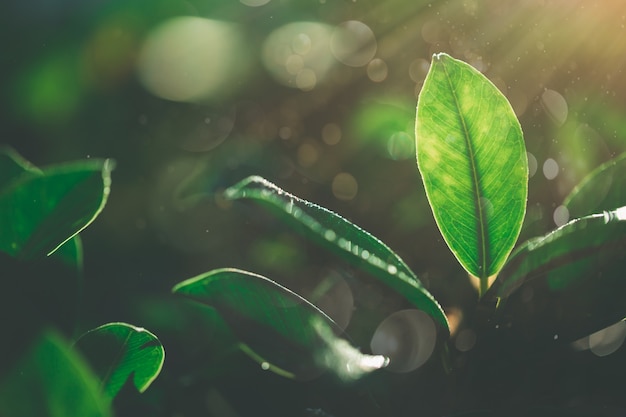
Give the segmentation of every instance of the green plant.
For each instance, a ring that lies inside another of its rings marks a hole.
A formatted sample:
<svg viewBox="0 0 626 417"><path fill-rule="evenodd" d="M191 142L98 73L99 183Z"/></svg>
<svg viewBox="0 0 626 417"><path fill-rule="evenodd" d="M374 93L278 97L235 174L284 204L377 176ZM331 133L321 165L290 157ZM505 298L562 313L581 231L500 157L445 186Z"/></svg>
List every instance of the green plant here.
<svg viewBox="0 0 626 417"><path fill-rule="evenodd" d="M103 209L109 195L113 163L109 160L86 160L38 169L10 149L0 149L0 256L0 268L3 288L1 304L3 329L9 339L0 352L0 414L8 416L111 416L111 402L130 377L138 391L144 391L159 373L164 359L164 350L157 338L146 330L124 323L110 323L87 332L73 345L67 341L76 330L82 277L82 245L78 233L90 224Z"/></svg>
<svg viewBox="0 0 626 417"><path fill-rule="evenodd" d="M528 165L521 127L507 99L487 78L469 65L444 54L436 54L418 99L416 123L416 146L418 166L435 220L443 237L457 260L471 278L478 279L479 300L476 309L462 325L484 344L499 338L540 346L555 341L570 342L624 319L626 311L622 273L626 262L624 251L626 219L626 201L620 188L602 189L604 202L592 197L602 185L606 176L613 176L623 163L623 156L601 167L572 192L564 203L577 218L553 231L514 247L523 225L528 189ZM370 354L362 354L349 344L367 345L370 338L376 339L371 330L348 335L318 308L277 283L252 273L234 269L211 271L177 285L173 292L216 309L239 338L242 350L266 368L287 377L306 379L328 370L345 380L355 379L380 368L412 370L424 362L394 345L372 340ZM447 346L450 329L443 309L402 259L381 241L351 222L324 208L294 196L261 177L251 176L227 189L223 196L228 200L249 200L267 207L282 220L309 239L367 272L429 316L438 329L444 367L451 371ZM349 356L332 346L348 346Z"/></svg>
<svg viewBox="0 0 626 417"><path fill-rule="evenodd" d="M259 176L251 176L226 189L220 197L225 202L248 201L263 205L282 221L314 243L376 279L366 284L364 293L383 292L403 301L387 307L356 310L353 327L326 309L336 300L324 301L336 284L332 279L323 280L305 297L266 277L236 268L215 269L178 283L172 290L191 311L165 306L168 314L180 313L171 326L187 321L200 334L211 333L223 349L222 358L239 351L256 361L261 369L311 385L321 378L326 396L353 389L370 393L358 410L361 415L395 415L392 401L377 401L372 391L383 392L382 398L389 399L393 380L385 370L405 375L430 361L438 377L428 381L438 390L455 388L459 403L429 409L431 414L493 415L475 410L483 398L467 399L459 391L485 396L497 391L498 372L517 372L516 364L493 355L493 350L506 349L512 356L522 349L574 341L625 318L623 270L625 266L626 196L621 192L626 155L614 159L590 174L563 202L574 219L553 231L515 246L524 222L528 185L528 167L521 127L507 100L489 80L469 65L444 54L436 54L418 100L416 123L416 148L418 165L432 212L444 240L470 279L478 280L478 302L461 323L452 326L447 313L405 261L379 239L338 214L289 193ZM1 305L4 328L15 343L1 345L0 414L13 416L52 415L110 416L112 400L127 390L144 392L160 372L164 357L163 345L151 332L121 322L102 325L75 338L76 302L80 297L82 254L79 232L89 225L102 210L109 194L112 162L87 160L38 170L10 149L0 151L0 265L5 289ZM189 369L179 384L188 387L204 369ZM463 353L455 353L450 347L465 337ZM466 355L477 339L482 347L470 358ZM353 415L356 401L337 408ZM325 415L322 410L309 409L305 415ZM607 178L615 179L613 187L606 187ZM234 413L223 406L224 415Z"/></svg>

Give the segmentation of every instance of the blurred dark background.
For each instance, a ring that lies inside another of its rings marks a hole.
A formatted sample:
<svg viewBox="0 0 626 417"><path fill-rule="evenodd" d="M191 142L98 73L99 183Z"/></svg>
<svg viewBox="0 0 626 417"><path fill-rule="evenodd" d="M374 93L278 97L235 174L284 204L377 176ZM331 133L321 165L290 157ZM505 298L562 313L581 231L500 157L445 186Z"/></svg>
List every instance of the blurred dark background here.
<svg viewBox="0 0 626 417"><path fill-rule="evenodd" d="M85 289L80 325L83 330L116 319L142 325L162 335L172 370L184 360L169 353L179 344L195 344L201 329L184 340L164 324L177 314L168 294L173 284L213 268L233 266L263 274L306 294L318 276L334 272L351 282L363 274L318 249L255 206L225 202L219 193L247 175L259 174L296 195L332 209L379 237L402 256L446 309L458 319L476 303L476 293L440 237L422 189L414 153L415 102L434 52L446 52L475 66L509 98L524 130L530 168L528 212L521 240L547 232L569 219L561 200L591 170L626 149L626 9L622 1L531 0L525 1L315 0L137 0L133 1L7 0L0 5L1 78L0 139L38 166L85 158L112 158L117 161L109 203L96 222L82 233L85 256ZM391 311L402 306L400 301L383 299L384 309ZM308 415L318 415L313 401Z"/></svg>

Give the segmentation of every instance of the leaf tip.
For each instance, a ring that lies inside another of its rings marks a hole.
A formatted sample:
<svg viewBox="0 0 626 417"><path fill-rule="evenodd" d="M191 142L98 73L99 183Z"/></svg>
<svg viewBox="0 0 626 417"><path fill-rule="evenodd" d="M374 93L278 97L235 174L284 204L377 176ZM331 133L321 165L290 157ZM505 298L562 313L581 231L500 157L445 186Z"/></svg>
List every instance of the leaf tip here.
<svg viewBox="0 0 626 417"><path fill-rule="evenodd" d="M433 61L443 61L444 59L451 58L447 53L443 52L441 52L433 54Z"/></svg>

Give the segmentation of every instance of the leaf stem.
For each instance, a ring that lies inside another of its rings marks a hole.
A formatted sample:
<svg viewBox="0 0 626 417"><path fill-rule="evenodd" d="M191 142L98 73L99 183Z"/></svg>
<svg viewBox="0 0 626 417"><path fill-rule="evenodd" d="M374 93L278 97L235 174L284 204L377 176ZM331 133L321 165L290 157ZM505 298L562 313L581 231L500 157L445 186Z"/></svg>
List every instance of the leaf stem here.
<svg viewBox="0 0 626 417"><path fill-rule="evenodd" d="M489 284L489 278L487 277L483 277L479 278L479 298L483 298L482 297L486 292L488 290Z"/></svg>

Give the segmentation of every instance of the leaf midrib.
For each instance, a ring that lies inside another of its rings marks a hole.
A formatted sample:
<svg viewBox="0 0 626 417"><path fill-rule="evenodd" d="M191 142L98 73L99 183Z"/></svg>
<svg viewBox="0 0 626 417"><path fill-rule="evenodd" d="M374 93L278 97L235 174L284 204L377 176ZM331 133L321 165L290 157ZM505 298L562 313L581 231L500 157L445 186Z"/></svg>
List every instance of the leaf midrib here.
<svg viewBox="0 0 626 417"><path fill-rule="evenodd" d="M479 249L480 251L479 256L481 264L481 274L480 279L488 278L487 261L487 238L485 230L485 225L486 221L484 212L480 203L480 186L474 154L474 151L465 119L463 116L457 95L451 81L451 77L444 61L441 61L443 68L457 111L457 116L461 123L464 134L464 138L469 154L471 173L473 181L474 201L476 211L478 215Z"/></svg>

